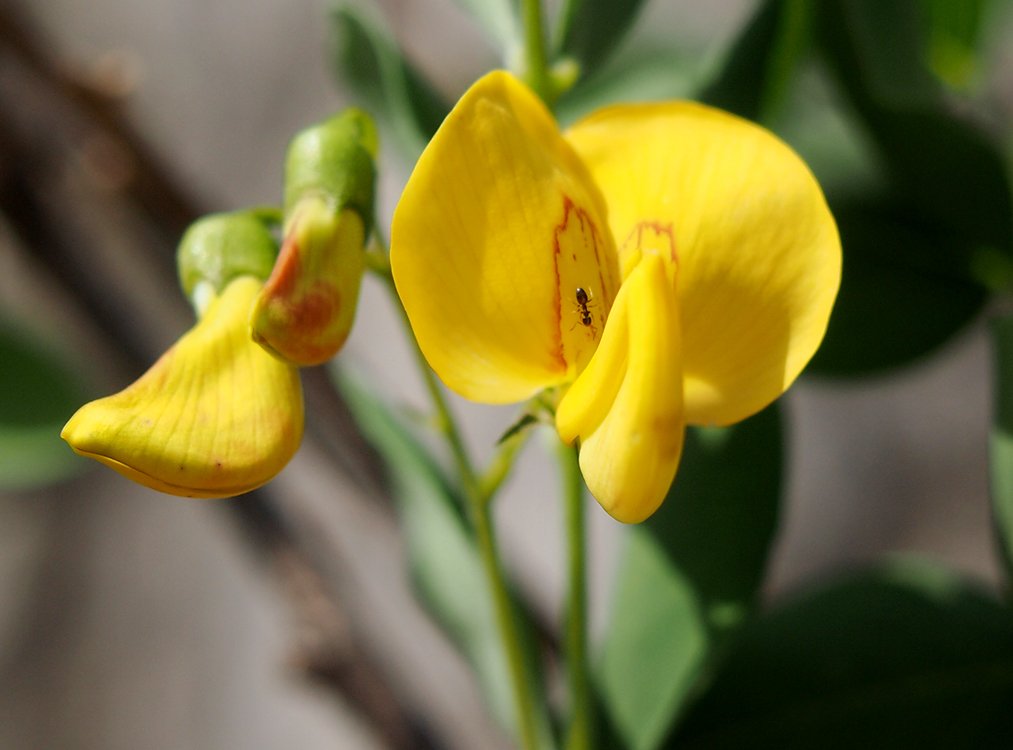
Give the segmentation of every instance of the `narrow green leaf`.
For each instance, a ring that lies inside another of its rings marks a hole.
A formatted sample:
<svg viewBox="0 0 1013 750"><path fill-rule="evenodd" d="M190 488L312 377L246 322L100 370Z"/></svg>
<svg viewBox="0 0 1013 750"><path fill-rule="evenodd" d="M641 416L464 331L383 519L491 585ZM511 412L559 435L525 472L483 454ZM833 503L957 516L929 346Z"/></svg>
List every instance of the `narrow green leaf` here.
<svg viewBox="0 0 1013 750"><path fill-rule="evenodd" d="M670 746L682 750L752 750L756 748L795 748L895 750L899 748L945 749L1010 747L1013 732L1013 612L974 587L938 567L908 562L883 566L795 598L747 626L705 694L696 703Z"/></svg>
<svg viewBox="0 0 1013 750"><path fill-rule="evenodd" d="M824 341L809 367L809 373L839 376L854 376L885 371L909 363L932 352L959 332L980 312L986 298L984 290L970 280L965 242L948 235L912 216L883 204L863 203L832 203L844 250L841 287Z"/></svg>
<svg viewBox="0 0 1013 750"><path fill-rule="evenodd" d="M1006 253L1013 253L1013 200L1002 154L986 133L950 109L942 95L941 87L926 66L927 27L922 8L915 0L827 0L816 5L820 45L839 82L868 129L892 181L895 194L927 222L974 243L992 246Z"/></svg>
<svg viewBox="0 0 1013 750"><path fill-rule="evenodd" d="M402 421L370 393L363 384L346 372L334 370L336 384L343 394L363 434L384 458L402 522L411 574L420 600L473 667L494 715L508 728L515 728L513 699L508 668L500 641L492 602L471 528L462 511L462 498L446 479L438 464ZM530 620L519 615L519 624L528 648L529 672L537 682L531 689L539 705L545 707L544 691L531 636ZM541 748L553 747L548 716L544 711L535 717Z"/></svg>
<svg viewBox="0 0 1013 750"><path fill-rule="evenodd" d="M994 419L990 436L990 490L994 523L1000 551L1005 566L1008 586L1013 582L1013 315L1006 315L993 322L992 335L994 355L994 374L995 404Z"/></svg>
<svg viewBox="0 0 1013 750"><path fill-rule="evenodd" d="M624 746L637 750L658 748L695 687L729 637L736 632L751 612L777 523L783 461L781 419L776 404L747 421L730 428L691 428L677 478L662 508L644 524L631 528L613 599L611 620L603 648L599 678L601 699Z"/></svg>
<svg viewBox="0 0 1013 750"><path fill-rule="evenodd" d="M724 65L700 95L702 101L757 121L766 122L770 120L784 99L796 67L808 44L809 34L809 20L812 4L807 0L766 0L760 6L730 50Z"/></svg>
<svg viewBox="0 0 1013 750"><path fill-rule="evenodd" d="M377 115L390 129L399 146L408 157L417 158L451 108L403 55L396 42L382 24L350 5L341 4L336 7L331 16L335 69L341 80L348 82L367 108Z"/></svg>
<svg viewBox="0 0 1013 750"><path fill-rule="evenodd" d="M64 480L83 468L86 462L75 455L58 435L70 415L84 402L84 391L68 364L47 348L42 346L25 332L0 323L0 489L11 490L29 489Z"/></svg>
<svg viewBox="0 0 1013 750"><path fill-rule="evenodd" d="M600 67L609 57L637 17L643 4L643 0L566 0L561 13L557 36L558 40L557 51L559 55L576 59L584 76Z"/></svg>

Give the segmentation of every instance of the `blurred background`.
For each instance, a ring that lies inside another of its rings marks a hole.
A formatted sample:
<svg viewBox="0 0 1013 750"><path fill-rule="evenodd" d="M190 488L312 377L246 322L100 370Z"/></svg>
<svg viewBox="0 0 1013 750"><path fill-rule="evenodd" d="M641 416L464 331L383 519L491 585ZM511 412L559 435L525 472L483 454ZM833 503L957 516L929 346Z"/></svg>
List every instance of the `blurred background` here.
<svg viewBox="0 0 1013 750"><path fill-rule="evenodd" d="M174 244L190 220L208 211L279 202L284 148L295 131L352 102L352 93L335 73L329 2L0 0L0 519L0 748L27 749L501 747L507 740L485 713L465 664L414 603L405 574L395 511L385 496L380 473L321 369L306 372L309 424L305 443L295 461L268 488L236 501L190 501L159 495L76 457L55 435L83 400L116 391L134 379L193 322L174 278ZM785 399L790 431L787 494L765 592L770 599L853 566L901 552L922 553L994 587L999 579L988 506L987 439L991 411L987 311L972 316L931 351L889 374L850 379L804 377ZM547 629L558 621L562 584L562 535L555 474L534 440L496 510L506 555ZM363 9L384 21L409 55L450 102L497 59L480 31L451 0L383 0ZM665 93L691 95L708 76L757 5L749 0L701 2L649 2L619 55L663 42L682 60ZM424 408L398 321L378 290L367 282L352 339L339 359L379 384L392 400ZM988 103L1008 147L1013 119L1013 8L998 1L984 26L973 96ZM622 529L590 502L594 623L600 628ZM454 400L477 450L486 454L515 414ZM411 164L394 145L385 141L380 174L381 223L387 222Z"/></svg>

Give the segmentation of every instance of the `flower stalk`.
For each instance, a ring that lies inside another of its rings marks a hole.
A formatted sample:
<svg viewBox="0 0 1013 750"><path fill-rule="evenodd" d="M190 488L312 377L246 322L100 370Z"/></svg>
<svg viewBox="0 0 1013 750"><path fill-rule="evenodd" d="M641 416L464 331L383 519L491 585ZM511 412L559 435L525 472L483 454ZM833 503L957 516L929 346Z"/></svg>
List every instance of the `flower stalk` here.
<svg viewBox="0 0 1013 750"><path fill-rule="evenodd" d="M555 98L552 82L547 60L542 4L541 0L523 0L522 17L524 32L524 59L525 65L524 78L533 91L544 101L551 105Z"/></svg>
<svg viewBox="0 0 1013 750"><path fill-rule="evenodd" d="M584 486L576 449L560 441L557 447L565 501L565 510L567 545L567 593L565 650L570 702L570 714L565 746L566 750L588 750L593 747L592 730L593 719L589 688L587 649L586 518L584 503Z"/></svg>

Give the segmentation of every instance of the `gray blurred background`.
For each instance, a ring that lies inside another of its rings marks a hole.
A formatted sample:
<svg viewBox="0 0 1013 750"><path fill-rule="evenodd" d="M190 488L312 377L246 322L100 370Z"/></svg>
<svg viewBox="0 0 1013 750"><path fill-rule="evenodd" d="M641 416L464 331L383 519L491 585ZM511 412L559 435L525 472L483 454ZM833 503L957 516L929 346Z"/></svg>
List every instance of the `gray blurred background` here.
<svg viewBox="0 0 1013 750"><path fill-rule="evenodd" d="M110 750L424 747L491 748L506 746L503 736L485 715L466 667L413 603L406 583L396 522L362 446L339 426L348 421L308 374L307 387L313 419L301 454L263 494L241 503L184 500L158 495L96 466L50 489L0 494L0 748ZM40 337L72 358L93 397L122 388L191 324L190 314L171 278L172 236L190 212L279 202L283 151L293 132L350 102L328 64L327 2L148 0L0 0L0 183L23 171L41 201L27 226L0 219L0 312L27 322ZM904 551L924 554L994 585L998 579L987 506L986 439L989 416L989 357L982 319L929 359L888 378L841 384L802 380L786 398L791 429L789 490L766 591L772 597L850 566ZM534 440L497 508L506 556L549 625L559 618L562 571L561 527L554 473ZM412 56L450 99L496 60L479 33L450 0L384 0L377 7ZM425 405L397 321L378 290L367 284L352 339L340 359L369 374L394 400ZM719 52L752 8L748 0L654 2L633 36L662 35L699 55L702 67ZM598 628L604 619L609 577L623 530L591 503L592 609ZM454 401L479 452L488 451L514 412ZM408 171L396 152L384 150L381 219L386 222ZM153 164L176 191L146 194L135 183ZM56 253L39 255L26 240L31 231ZM72 294L81 278L102 294ZM152 163L137 160L138 146L147 149Z"/></svg>

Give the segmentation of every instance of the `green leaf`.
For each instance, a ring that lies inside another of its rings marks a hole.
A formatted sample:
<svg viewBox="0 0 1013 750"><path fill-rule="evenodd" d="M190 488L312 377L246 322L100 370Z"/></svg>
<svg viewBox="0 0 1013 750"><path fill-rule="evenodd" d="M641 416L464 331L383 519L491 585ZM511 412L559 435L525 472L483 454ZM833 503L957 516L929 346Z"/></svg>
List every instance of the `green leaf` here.
<svg viewBox="0 0 1013 750"><path fill-rule="evenodd" d="M68 364L25 332L0 323L0 490L23 490L64 480L83 468L87 463L75 455L58 435L69 417L85 400L84 391Z"/></svg>
<svg viewBox="0 0 1013 750"><path fill-rule="evenodd" d="M926 66L926 20L916 0L827 0L816 5L821 48L847 96L865 124L892 181L894 193L929 223L974 243L991 246L1007 253L1013 252L1013 200L1002 154L989 136L948 107L938 82Z"/></svg>
<svg viewBox="0 0 1013 750"><path fill-rule="evenodd" d="M721 70L700 95L701 101L733 112L749 119L766 122L772 117L784 99L799 60L807 47L809 36L809 20L812 4L807 0L768 0L763 2L738 39L732 46Z"/></svg>
<svg viewBox="0 0 1013 750"><path fill-rule="evenodd" d="M692 692L729 637L741 626L752 610L777 523L783 461L781 419L776 404L748 420L729 428L694 428L689 431L679 472L664 505L649 521L631 528L612 603L611 620L603 647L599 680L601 699L624 746L638 750L658 747Z"/></svg>
<svg viewBox="0 0 1013 750"><path fill-rule="evenodd" d="M746 627L710 687L691 710L671 746L683 750L722 750L766 748L875 749L920 748L937 749L1009 747L1013 732L1013 612L954 575L934 566L900 562L857 575L789 601Z"/></svg>
<svg viewBox="0 0 1013 750"><path fill-rule="evenodd" d="M690 59L683 51L665 48L639 47L632 50L626 50L589 77L581 77L573 88L563 93L556 107L558 119L563 123L572 122L595 109L622 101L653 101L690 98L698 86L698 61Z"/></svg>
<svg viewBox="0 0 1013 750"><path fill-rule="evenodd" d="M498 46L504 62L508 64L519 54L523 43L516 0L454 0L454 2L475 19L493 42Z"/></svg>
<svg viewBox="0 0 1013 750"><path fill-rule="evenodd" d="M557 51L559 55L575 59L579 63L582 74L586 75L599 67L607 60L622 38L632 25L640 11L644 0L567 0L560 14Z"/></svg>
<svg viewBox="0 0 1013 750"><path fill-rule="evenodd" d="M840 105L839 96L824 70L813 64L803 68L791 87L783 105L768 125L798 153L813 172L825 194L830 197L831 207L840 202L841 196L882 196L888 194L889 183L885 171L853 111Z"/></svg>
<svg viewBox="0 0 1013 750"><path fill-rule="evenodd" d="M929 61L932 69L941 80L955 88L964 88L972 81L977 71L978 61L977 47L988 0L922 0L927 9L929 24Z"/></svg>
<svg viewBox="0 0 1013 750"><path fill-rule="evenodd" d="M405 154L413 159L419 155L451 108L403 55L396 42L382 24L349 5L340 4L331 15L335 65L338 76L349 83L368 109L377 114L391 130L396 141Z"/></svg>
<svg viewBox="0 0 1013 750"><path fill-rule="evenodd" d="M853 376L881 372L909 363L932 352L960 331L980 312L986 298L984 290L970 280L960 241L899 210L882 204L848 203L832 205L844 249L841 287L824 341L809 367L809 373Z"/></svg>
<svg viewBox="0 0 1013 750"><path fill-rule="evenodd" d="M989 445L990 473L990 490L994 522L1001 555L1005 566L1008 586L1013 580L1013 316L1007 315L994 321L991 332L994 352L994 364L995 410Z"/></svg>
<svg viewBox="0 0 1013 750"><path fill-rule="evenodd" d="M505 727L517 728L509 672L501 644L492 601L470 524L463 514L463 500L446 479L437 462L400 419L347 372L334 369L335 380L363 434L385 459L393 495L398 505L412 578L421 602L465 656L476 673L492 712ZM537 705L545 706L537 658L532 647L530 620L520 613L517 620L528 649L529 673L537 682L531 688ZM541 748L552 747L551 730L546 712L535 716Z"/></svg>

